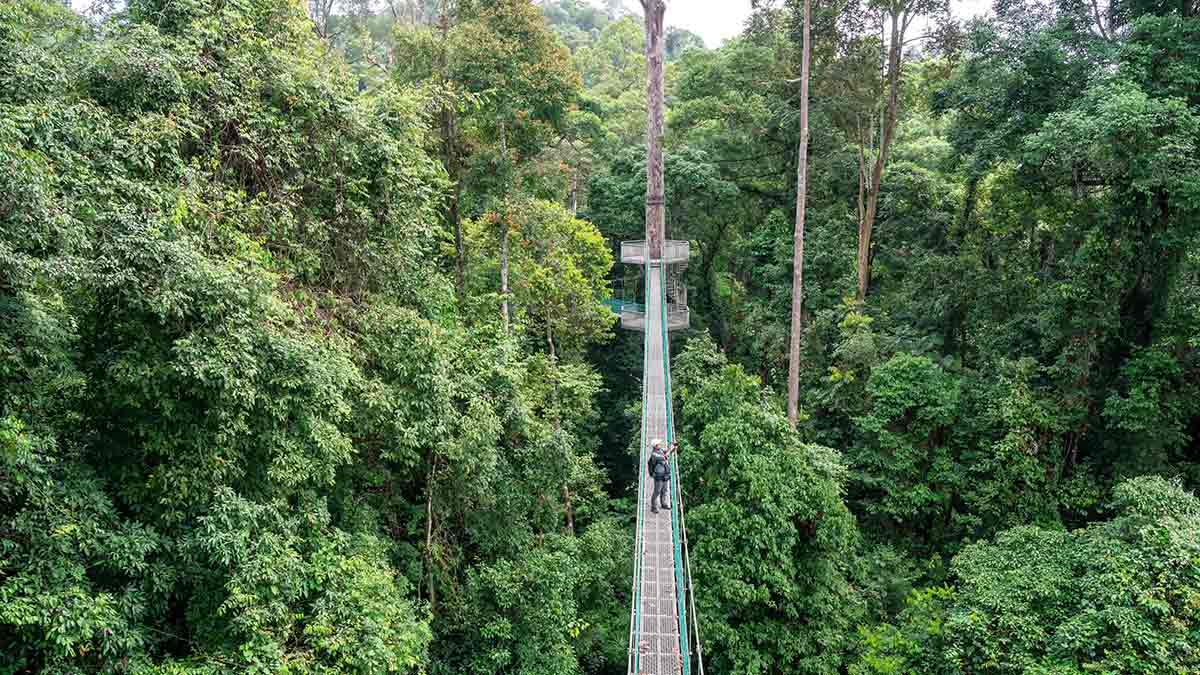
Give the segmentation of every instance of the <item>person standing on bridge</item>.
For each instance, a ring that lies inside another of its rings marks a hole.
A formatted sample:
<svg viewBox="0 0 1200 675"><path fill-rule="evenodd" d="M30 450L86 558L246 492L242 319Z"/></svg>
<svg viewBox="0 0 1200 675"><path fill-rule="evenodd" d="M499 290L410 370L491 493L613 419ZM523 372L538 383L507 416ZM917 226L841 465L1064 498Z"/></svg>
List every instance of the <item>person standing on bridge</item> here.
<svg viewBox="0 0 1200 675"><path fill-rule="evenodd" d="M666 503L665 498L668 492L671 473L669 458L670 451L664 451L661 439L655 439L652 443L652 450L647 464L650 477L655 481L650 503L652 513L657 513L659 505L664 509L670 509L670 505ZM676 446L672 446L671 451L675 450Z"/></svg>

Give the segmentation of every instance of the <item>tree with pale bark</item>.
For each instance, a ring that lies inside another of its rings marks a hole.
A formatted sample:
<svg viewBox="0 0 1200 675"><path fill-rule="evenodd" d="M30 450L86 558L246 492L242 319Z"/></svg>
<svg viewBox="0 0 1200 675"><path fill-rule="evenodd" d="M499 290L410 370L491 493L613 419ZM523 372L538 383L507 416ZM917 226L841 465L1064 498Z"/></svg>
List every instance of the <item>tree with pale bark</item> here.
<svg viewBox="0 0 1200 675"><path fill-rule="evenodd" d="M856 124L856 138L859 154L857 281L856 298L861 303L869 292L871 271L873 234L878 212L879 199L890 151L894 142L901 104L901 87L905 60L904 47L910 30L920 17L934 22L948 18L949 6L948 0L886 0L869 4L869 9L879 17L881 36L880 47L887 51L882 69L883 73L882 83L886 90L882 108L870 111L867 124ZM876 124L878 129L878 146L874 145Z"/></svg>
<svg viewBox="0 0 1200 675"><path fill-rule="evenodd" d="M800 86L801 93L800 110L800 137L798 145L797 176L797 188L793 250L793 274L789 352L788 397L787 411L789 424L795 430L798 419L800 348L800 339L802 327L804 244L807 186L809 99L809 90L811 50L811 0L804 0L802 59Z"/></svg>

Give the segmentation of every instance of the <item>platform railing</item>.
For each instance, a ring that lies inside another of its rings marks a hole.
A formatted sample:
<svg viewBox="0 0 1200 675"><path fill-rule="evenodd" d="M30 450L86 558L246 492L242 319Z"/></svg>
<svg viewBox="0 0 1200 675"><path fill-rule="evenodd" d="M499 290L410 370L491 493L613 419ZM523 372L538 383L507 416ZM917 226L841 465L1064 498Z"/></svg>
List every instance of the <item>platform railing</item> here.
<svg viewBox="0 0 1200 675"><path fill-rule="evenodd" d="M619 312L622 329L644 331L646 327L645 307L628 302ZM688 329L690 322L690 310L685 306L670 304L665 307L665 324L668 331Z"/></svg>
<svg viewBox="0 0 1200 675"><path fill-rule="evenodd" d="M686 263L690 257L690 242L683 240L666 240L663 244L662 258L653 258L655 262L660 261L669 264L675 264ZM621 260L625 263L644 265L647 258L646 251L647 245L645 240L634 240L621 242Z"/></svg>
<svg viewBox="0 0 1200 675"><path fill-rule="evenodd" d="M615 299L604 300L604 304L614 311L615 313L619 314L625 311L640 312L645 313L645 305L640 303L633 302Z"/></svg>

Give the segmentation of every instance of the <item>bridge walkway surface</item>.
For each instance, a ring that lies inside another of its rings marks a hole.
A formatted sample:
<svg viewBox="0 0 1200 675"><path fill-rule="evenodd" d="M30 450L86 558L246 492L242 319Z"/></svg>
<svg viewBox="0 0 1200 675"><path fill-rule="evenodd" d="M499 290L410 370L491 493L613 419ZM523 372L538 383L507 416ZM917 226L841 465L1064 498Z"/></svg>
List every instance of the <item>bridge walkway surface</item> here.
<svg viewBox="0 0 1200 675"><path fill-rule="evenodd" d="M643 378L643 408L639 465L639 503L635 552L634 597L631 615L629 675L691 675L688 633L689 568L686 553L686 538L680 494L678 458L672 455L672 481L669 499L671 509L652 512L649 505L654 483L648 476L646 467L653 439L661 439L668 446L675 440L670 401L670 360L665 299L663 265L653 262L646 268L645 343Z"/></svg>

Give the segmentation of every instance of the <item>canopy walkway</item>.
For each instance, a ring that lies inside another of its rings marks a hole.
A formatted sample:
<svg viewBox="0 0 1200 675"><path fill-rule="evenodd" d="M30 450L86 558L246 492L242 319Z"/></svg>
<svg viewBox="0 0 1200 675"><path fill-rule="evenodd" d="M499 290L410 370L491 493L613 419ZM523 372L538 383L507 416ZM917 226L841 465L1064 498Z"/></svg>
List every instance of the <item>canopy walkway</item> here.
<svg viewBox="0 0 1200 675"><path fill-rule="evenodd" d="M629 641L628 675L691 675L693 656L700 675L704 672L691 583L679 461L675 453L671 453L670 509L652 512L649 505L654 485L645 471L653 439L661 439L669 446L674 440L672 417L668 330L686 328L690 322L685 284L680 283L678 274L690 258L689 242L666 240L664 163L662 153L665 105L663 66L665 59L664 0L642 0L646 29L647 89L646 240L621 243L621 261L643 268L645 303L623 303L615 307L624 328L644 331L643 402L638 464L638 513L635 538Z"/></svg>
<svg viewBox="0 0 1200 675"><path fill-rule="evenodd" d="M671 326L667 298L667 268L661 260L653 260L645 268L645 305L621 306L622 325L644 330L643 399L640 452L638 467L638 515L635 540L628 672L632 675L689 675L704 672L692 592L678 458L671 453L670 511L651 512L649 504L654 482L648 479L646 468L652 439L662 439L668 446L675 440L671 408L671 388L668 331ZM629 313L642 314L630 321ZM699 671L693 669L693 658Z"/></svg>

